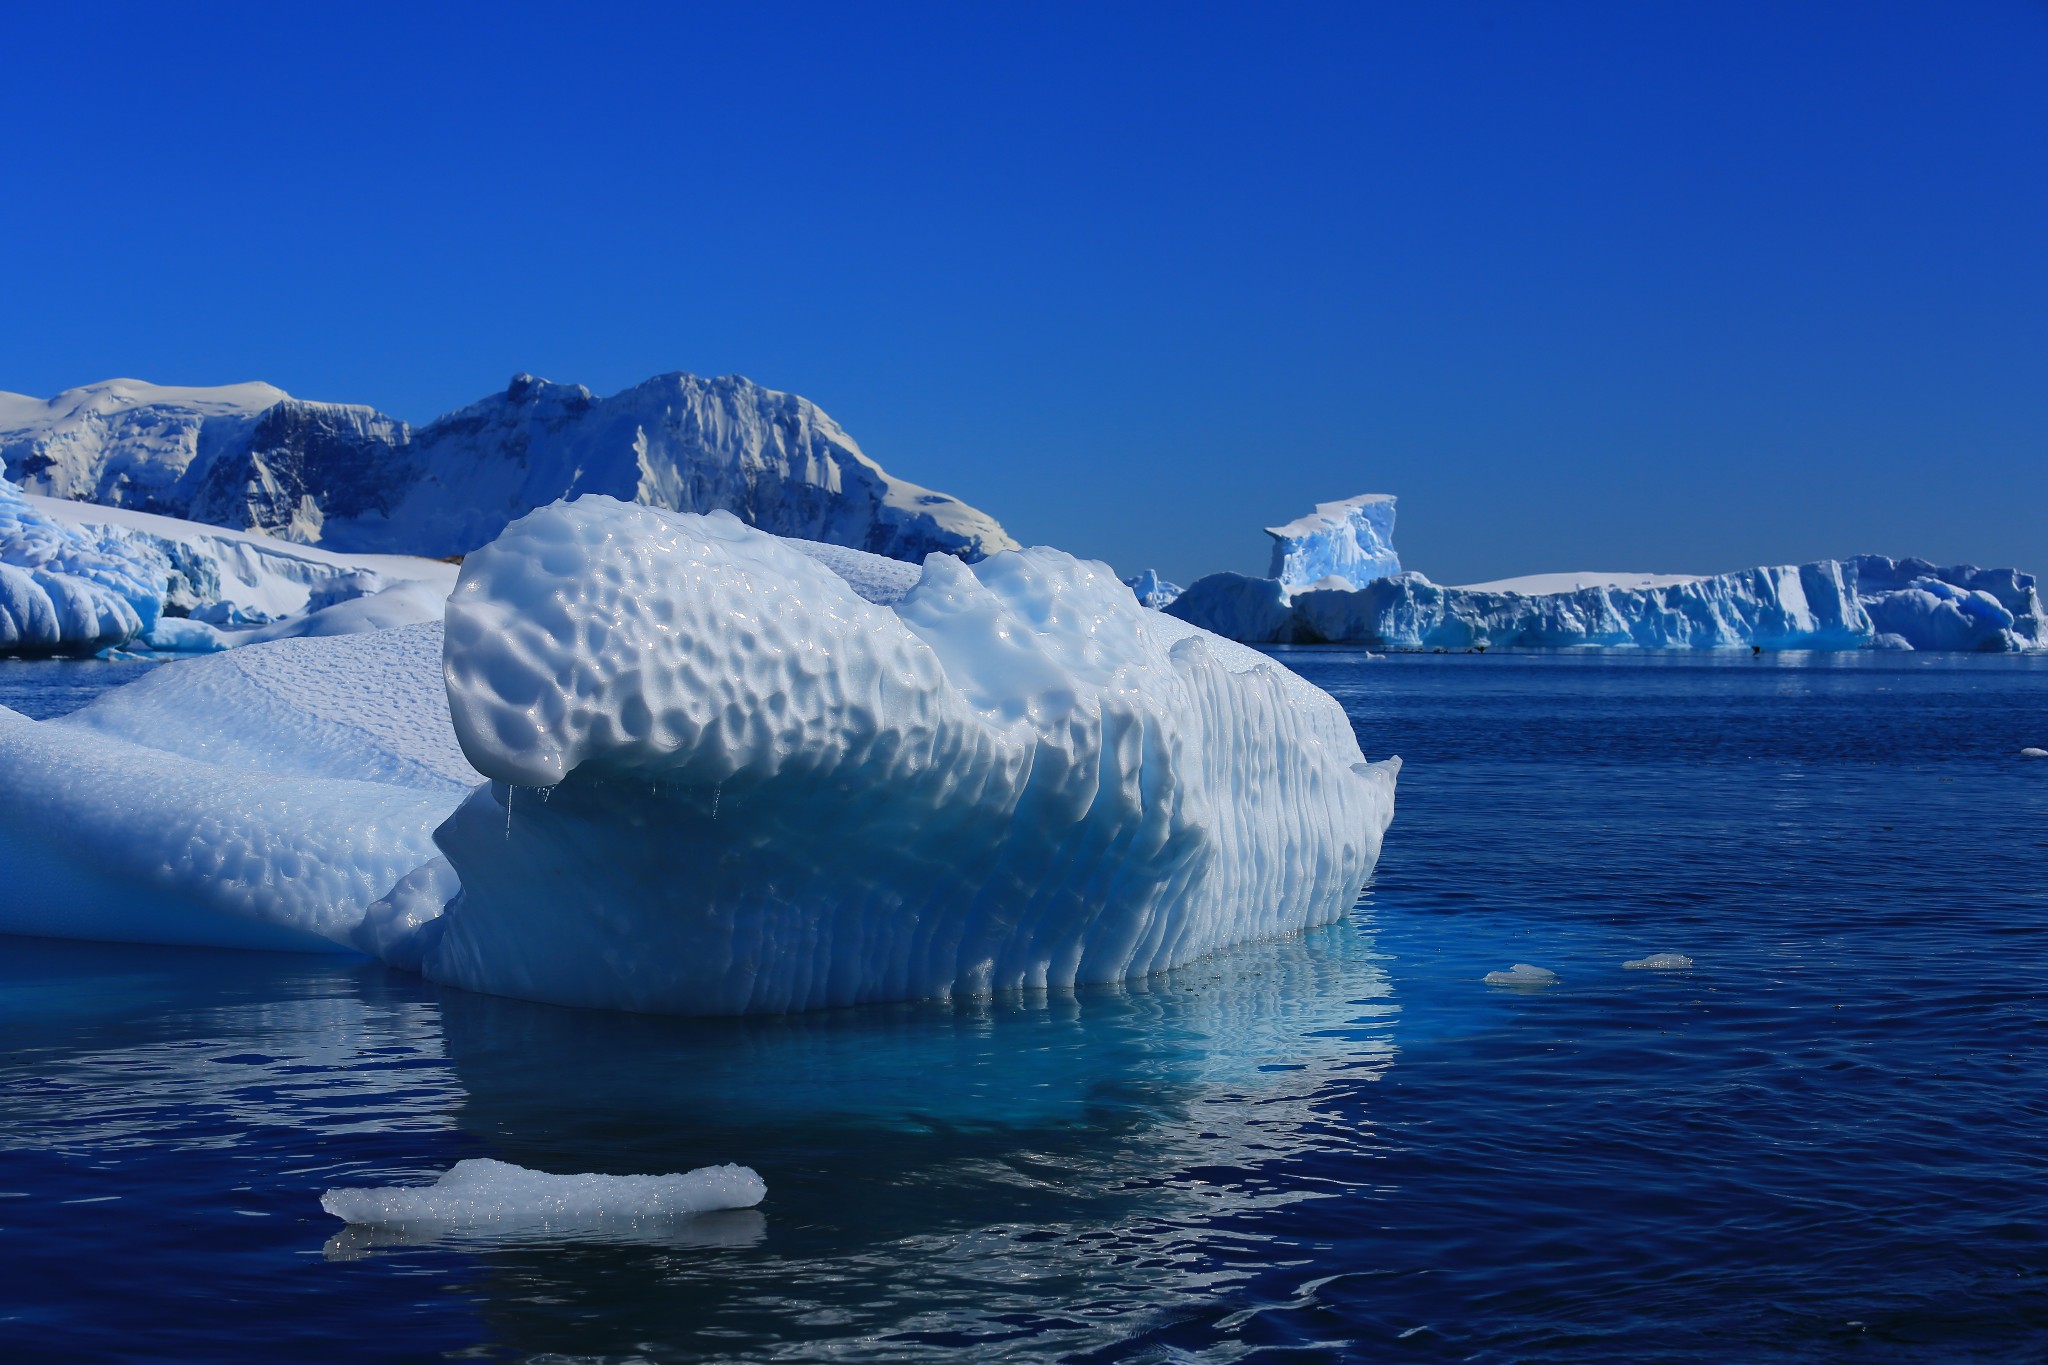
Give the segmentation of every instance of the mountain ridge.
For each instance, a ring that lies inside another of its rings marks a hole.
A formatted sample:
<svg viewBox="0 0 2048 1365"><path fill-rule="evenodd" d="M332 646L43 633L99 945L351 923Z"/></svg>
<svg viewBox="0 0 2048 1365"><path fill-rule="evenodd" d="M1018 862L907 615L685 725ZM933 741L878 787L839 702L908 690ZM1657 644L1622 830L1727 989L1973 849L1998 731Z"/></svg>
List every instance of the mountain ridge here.
<svg viewBox="0 0 2048 1365"><path fill-rule="evenodd" d="M708 378L671 370L609 396L521 372L502 390L417 428L365 405L310 401L258 382L208 388L158 386L124 378L68 390L48 400L0 392L0 473L34 493L169 515L340 551L449 556L474 550L533 507L591 491L680 511L726 510L765 530L916 561L938 550L974 560L1016 545L995 519L962 501L887 473L816 403L734 374Z"/></svg>

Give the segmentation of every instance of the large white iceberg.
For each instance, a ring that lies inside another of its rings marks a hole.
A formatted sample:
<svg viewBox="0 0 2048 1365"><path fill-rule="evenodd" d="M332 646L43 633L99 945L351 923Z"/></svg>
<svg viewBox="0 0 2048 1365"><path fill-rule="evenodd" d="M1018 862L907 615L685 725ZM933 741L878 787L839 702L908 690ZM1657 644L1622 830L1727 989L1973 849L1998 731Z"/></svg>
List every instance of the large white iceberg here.
<svg viewBox="0 0 2048 1365"><path fill-rule="evenodd" d="M707 379L676 372L610 396L521 374L504 390L417 429L366 406L301 401L265 383L178 389L122 379L72 389L47 400L0 392L0 462L30 491L243 529L340 551L456 555L478 548L524 512L557 499L599 493L685 511L728 510L765 529L915 560L935 550L976 558L1016 545L992 518L955 498L889 475L814 403L734 376Z"/></svg>
<svg viewBox="0 0 2048 1365"><path fill-rule="evenodd" d="M1266 528L1274 542L1269 577L1277 579L1288 592L1313 587L1359 587L1403 572L1392 542L1397 499L1390 495L1367 494L1340 501L1318 504L1314 512L1282 526Z"/></svg>
<svg viewBox="0 0 2048 1365"><path fill-rule="evenodd" d="M1047 550L1005 553L974 567L937 554L919 570L844 549L787 543L738 523L588 498L534 512L465 564L446 625L279 642L169 666L58 723L0 713L0 779L41 799L0 806L0 858L27 871L0 909L0 929L65 936L364 949L453 985L553 1002L687 1013L766 1011L1121 979L1343 915L1370 873L1392 811L1397 759L1369 765L1335 701L1263 657L1142 608L1106 568Z"/></svg>

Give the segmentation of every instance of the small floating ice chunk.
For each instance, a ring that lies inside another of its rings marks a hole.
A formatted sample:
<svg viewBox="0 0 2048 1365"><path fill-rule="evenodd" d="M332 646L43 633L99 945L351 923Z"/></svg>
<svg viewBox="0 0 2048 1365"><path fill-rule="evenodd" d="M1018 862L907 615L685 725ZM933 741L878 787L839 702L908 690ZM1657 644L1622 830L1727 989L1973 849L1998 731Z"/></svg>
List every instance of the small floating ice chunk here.
<svg viewBox="0 0 2048 1365"><path fill-rule="evenodd" d="M469 1159L459 1162L432 1185L329 1189L320 1200L325 1211L351 1224L378 1227L426 1227L488 1231L604 1231L678 1220L711 1211L754 1207L765 1197L765 1184L751 1168L735 1165L704 1167L683 1174L620 1176L594 1174L554 1175L491 1159Z"/></svg>
<svg viewBox="0 0 2048 1365"><path fill-rule="evenodd" d="M1559 979L1556 973L1540 967L1519 963L1513 965L1509 971L1491 971L1483 978L1487 984L1513 986L1542 986L1556 983Z"/></svg>
<svg viewBox="0 0 2048 1365"><path fill-rule="evenodd" d="M2048 759L2048 749L2037 747L2025 747L2020 752L2020 756L2025 759Z"/></svg>
<svg viewBox="0 0 2048 1365"><path fill-rule="evenodd" d="M1668 952L1659 952L1637 959L1624 962L1623 968L1633 970L1674 970L1691 968L1694 964L1693 959L1680 954Z"/></svg>

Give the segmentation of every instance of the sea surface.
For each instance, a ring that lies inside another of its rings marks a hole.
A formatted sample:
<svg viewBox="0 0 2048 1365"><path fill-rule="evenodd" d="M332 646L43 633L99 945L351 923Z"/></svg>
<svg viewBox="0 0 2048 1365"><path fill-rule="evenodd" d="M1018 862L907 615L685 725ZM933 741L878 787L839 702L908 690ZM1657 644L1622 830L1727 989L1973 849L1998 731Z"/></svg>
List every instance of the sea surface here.
<svg viewBox="0 0 2048 1365"><path fill-rule="evenodd" d="M469 995L357 960L0 939L0 1355L11 1360L887 1360L1669 1362L2038 1361L2048 1356L2048 765L2017 754L2048 741L2048 659L1907 655L1395 655L1303 648L1275 654L1342 700L1370 756L1403 755L1398 813L1375 884L1348 921L1124 987L942 1006L916 1004L760 1020L683 1021L575 1011ZM556 1172L666 1172L737 1160L766 1178L762 1206L615 1240L390 1241L347 1231L318 1207L325 1188L423 1181L476 1155ZM135 674L136 664L0 666L0 704L47 716ZM1550 987L1490 987L1481 978L1520 962L1557 972ZM1625 970L1623 962L1663 950L1693 957L1690 971Z"/></svg>

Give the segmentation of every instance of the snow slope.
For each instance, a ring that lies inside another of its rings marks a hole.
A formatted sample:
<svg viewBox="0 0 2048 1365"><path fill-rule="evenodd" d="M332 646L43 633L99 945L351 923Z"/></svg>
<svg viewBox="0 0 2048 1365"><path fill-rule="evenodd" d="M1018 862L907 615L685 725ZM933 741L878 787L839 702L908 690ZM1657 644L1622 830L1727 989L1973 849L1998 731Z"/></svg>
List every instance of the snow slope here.
<svg viewBox="0 0 2048 1365"><path fill-rule="evenodd" d="M936 555L920 571L845 549L782 542L720 514L703 518L588 497L531 514L470 560L440 625L283 641L168 665L64 720L40 723L0 710L0 782L35 799L0 803L0 860L11 876L0 931L249 947L363 949L452 985L561 1003L687 1013L762 1011L1118 979L1344 914L1371 870L1392 812L1397 759L1369 765L1335 701L1259 655L1142 608L1106 569L1047 550L1002 554L973 567Z"/></svg>
<svg viewBox="0 0 2048 1365"><path fill-rule="evenodd" d="M473 550L533 507L590 492L687 511L726 510L770 531L915 560L935 550L977 558L1015 545L993 519L962 502L885 473L814 403L731 376L711 379L664 374L611 397L521 374L503 391L417 430L367 407L305 402L261 383L209 389L167 388L122 379L66 392L48 401L0 393L0 464L29 491L190 519L348 552L395 552L443 557Z"/></svg>

